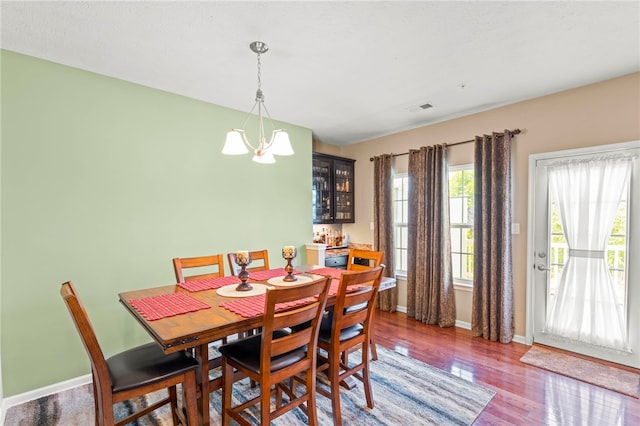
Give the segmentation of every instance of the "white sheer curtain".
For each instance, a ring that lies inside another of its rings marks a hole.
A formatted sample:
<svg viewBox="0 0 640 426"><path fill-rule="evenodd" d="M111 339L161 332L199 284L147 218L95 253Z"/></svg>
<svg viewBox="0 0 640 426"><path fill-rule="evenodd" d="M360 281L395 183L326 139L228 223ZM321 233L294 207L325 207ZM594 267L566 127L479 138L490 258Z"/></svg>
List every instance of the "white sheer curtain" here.
<svg viewBox="0 0 640 426"><path fill-rule="evenodd" d="M627 325L621 308L616 303L615 290L605 258L605 250L621 198L628 185L633 158L619 156L569 161L548 165L550 195L556 204L569 250L569 257L564 266L557 293L547 319L545 332L568 339L621 350L627 350Z"/></svg>

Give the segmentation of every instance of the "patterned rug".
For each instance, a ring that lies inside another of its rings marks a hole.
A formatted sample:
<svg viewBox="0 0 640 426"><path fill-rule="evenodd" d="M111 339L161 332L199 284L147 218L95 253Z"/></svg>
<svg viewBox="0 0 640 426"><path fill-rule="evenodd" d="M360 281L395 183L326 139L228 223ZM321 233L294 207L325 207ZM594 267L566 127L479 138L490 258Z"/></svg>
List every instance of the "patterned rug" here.
<svg viewBox="0 0 640 426"><path fill-rule="evenodd" d="M358 386L351 390L341 389L342 424L377 425L471 425L494 396L495 392L434 367L378 346L378 361L371 362L371 376L375 409L367 408L362 384L357 380ZM86 385L7 409L5 426L83 425L94 424L93 399L90 385ZM301 426L307 424L306 415L299 409L295 409L273 422L278 426ZM138 425L171 425L171 417L167 406L139 421ZM115 410L117 418L124 418L133 406L146 406L150 400L158 398L161 394L157 394L116 405ZM328 398L317 395L319 425L332 425L331 403ZM247 380L234 384L234 403L248 399L256 393L258 389L250 389ZM211 396L211 425L220 425L221 392L213 392ZM253 414L254 424L258 424L256 410ZM360 356L355 352L352 357Z"/></svg>
<svg viewBox="0 0 640 426"><path fill-rule="evenodd" d="M522 362L591 384L637 398L640 398L640 375L629 371L555 351L535 345L519 360Z"/></svg>

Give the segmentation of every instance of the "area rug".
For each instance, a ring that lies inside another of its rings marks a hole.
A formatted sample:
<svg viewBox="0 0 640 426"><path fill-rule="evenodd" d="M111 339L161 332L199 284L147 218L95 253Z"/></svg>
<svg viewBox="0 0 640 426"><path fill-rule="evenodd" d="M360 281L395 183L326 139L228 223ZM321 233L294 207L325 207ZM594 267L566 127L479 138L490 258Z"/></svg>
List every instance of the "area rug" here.
<svg viewBox="0 0 640 426"><path fill-rule="evenodd" d="M633 373L622 369L547 349L534 344L529 350L519 361L541 368L572 378L640 399L640 374Z"/></svg>
<svg viewBox="0 0 640 426"><path fill-rule="evenodd" d="M341 402L344 425L471 425L494 396L495 392L434 367L378 346L378 360L371 363L371 375L375 408L367 408L361 382L353 390L341 390ZM7 409L5 426L22 426L86 425L94 423L93 400L90 385L86 385ZM162 395L158 393L117 405L115 411L118 418L124 418L131 408L145 406ZM295 409L273 422L276 426L298 426L307 425L306 415L299 409ZM139 421L137 425L172 425L169 409L165 407ZM320 425L333 425L330 399L318 394L318 419ZM234 403L248 399L256 393L258 389L251 389L246 380L234 384ZM220 425L221 392L213 392L210 397L211 405L210 417L212 425ZM257 411L253 411L253 424L259 424ZM350 357L357 357L359 353L353 353Z"/></svg>

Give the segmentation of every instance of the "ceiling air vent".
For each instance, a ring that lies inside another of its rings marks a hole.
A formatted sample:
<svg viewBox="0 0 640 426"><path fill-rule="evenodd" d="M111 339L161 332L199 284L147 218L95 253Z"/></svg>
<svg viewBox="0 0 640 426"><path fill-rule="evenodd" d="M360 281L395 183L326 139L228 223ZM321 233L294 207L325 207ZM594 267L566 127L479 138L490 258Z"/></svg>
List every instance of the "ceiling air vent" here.
<svg viewBox="0 0 640 426"><path fill-rule="evenodd" d="M428 109L433 107L433 105L429 103L425 103L425 104L419 106L419 108L423 109L424 110Z"/></svg>

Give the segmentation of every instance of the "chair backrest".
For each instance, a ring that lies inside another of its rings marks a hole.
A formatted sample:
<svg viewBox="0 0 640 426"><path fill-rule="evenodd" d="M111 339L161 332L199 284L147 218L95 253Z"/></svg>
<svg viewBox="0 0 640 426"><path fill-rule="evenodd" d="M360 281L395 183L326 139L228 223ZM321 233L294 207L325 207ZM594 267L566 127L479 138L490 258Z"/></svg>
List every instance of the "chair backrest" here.
<svg viewBox="0 0 640 426"><path fill-rule="evenodd" d="M174 258L173 263L176 279L178 283L199 279L225 277L223 254L216 254L207 256L184 258ZM197 274L186 276L184 274L184 269L188 269L190 268L199 268L194 270Z"/></svg>
<svg viewBox="0 0 640 426"><path fill-rule="evenodd" d="M368 269L379 266L381 264L384 253L383 251L376 251L356 249L350 248L347 263L347 270L352 271L359 271Z"/></svg>
<svg viewBox="0 0 640 426"><path fill-rule="evenodd" d="M306 351L306 362L309 363L314 360L316 353L319 328L326 303L331 277L323 277L309 283L288 287L275 288L267 291L265 303L265 311L262 338L261 372L269 374L270 358L302 348ZM289 309L279 310L278 304L296 301L308 298L308 303L296 306ZM283 337L274 338L274 331L291 327L292 332Z"/></svg>
<svg viewBox="0 0 640 426"><path fill-rule="evenodd" d="M61 296L67 307L91 362L93 379L95 388L105 392L111 392L111 381L108 370L107 364L91 323L86 311L76 292L75 288L70 281L62 284L60 292Z"/></svg>
<svg viewBox="0 0 640 426"><path fill-rule="evenodd" d="M252 260L251 264L246 268L247 272L268 270L270 269L269 262L268 249L263 249L265 250L251 251L249 253ZM227 254L231 275L237 276L240 271L240 267L235 262L236 257L236 253L232 252Z"/></svg>
<svg viewBox="0 0 640 426"><path fill-rule="evenodd" d="M375 304L375 300L379 289L381 277L384 269L384 264L373 268L361 271L348 271L341 274L335 305L333 312L332 333L331 342L340 342L340 330L350 327L357 324L361 324L364 328L362 335L368 335L374 312ZM360 286L355 288L348 288L356 285Z"/></svg>

